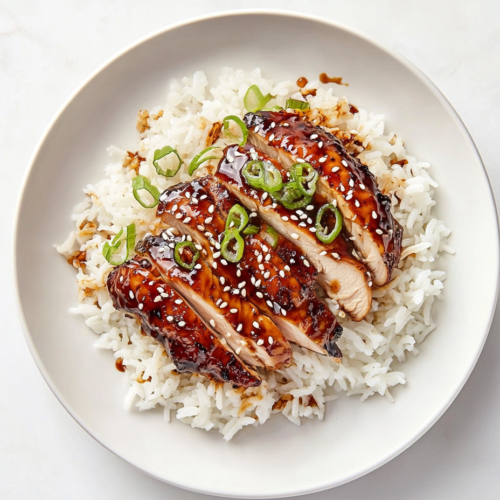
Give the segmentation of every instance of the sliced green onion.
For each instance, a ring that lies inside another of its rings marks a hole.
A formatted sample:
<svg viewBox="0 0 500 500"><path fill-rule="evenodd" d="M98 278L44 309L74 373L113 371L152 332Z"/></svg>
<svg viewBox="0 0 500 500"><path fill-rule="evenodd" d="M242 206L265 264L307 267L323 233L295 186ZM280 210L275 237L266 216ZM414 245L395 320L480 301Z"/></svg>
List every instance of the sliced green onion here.
<svg viewBox="0 0 500 500"><path fill-rule="evenodd" d="M230 210L226 222L226 230L230 229L234 226L240 232L247 224L249 220L249 217L245 209L239 204L235 204Z"/></svg>
<svg viewBox="0 0 500 500"><path fill-rule="evenodd" d="M185 269L190 270L194 268L196 262L200 256L200 252L196 248L192 241L185 241L176 243L174 251L174 256L176 263ZM185 262L182 258L181 254L186 247L189 247L192 253L192 258L190 263Z"/></svg>
<svg viewBox="0 0 500 500"><path fill-rule="evenodd" d="M256 112L264 108L267 103L274 97L270 94L265 95L264 97L260 89L257 85L253 85L248 88L243 101L246 109L250 112Z"/></svg>
<svg viewBox="0 0 500 500"><path fill-rule="evenodd" d="M224 232L224 238L221 244L221 254L223 258L230 262L235 263L241 260L244 250L244 241L239 232L237 228L232 228Z"/></svg>
<svg viewBox="0 0 500 500"><path fill-rule="evenodd" d="M210 156L202 158L204 154L214 149L218 149L218 147L216 146L212 146L207 148L201 152L193 158L189 165L189 172L188 170L189 175L193 175L194 172L205 162L214 159L220 159L220 157L214 156Z"/></svg>
<svg viewBox="0 0 500 500"><path fill-rule="evenodd" d="M155 150L153 164L158 174L167 177L172 177L176 175L180 168L183 162L176 150L169 146L165 146L164 148ZM164 172L158 164L159 160L167 156L173 152L177 157L179 162L176 168L172 169L166 169Z"/></svg>
<svg viewBox="0 0 500 500"><path fill-rule="evenodd" d="M311 200L310 196L304 194L300 189L296 181L292 181L283 185L282 190L272 194L273 198L275 199L286 208L292 210L303 207L309 204Z"/></svg>
<svg viewBox="0 0 500 500"><path fill-rule="evenodd" d="M246 164L242 171L242 174L245 178L248 184L253 187L258 189L262 189L270 193L273 193L280 190L283 184L280 171L269 161L264 161L252 160Z"/></svg>
<svg viewBox="0 0 500 500"><path fill-rule="evenodd" d="M292 165L290 172L292 180L296 182L298 187L304 196L308 196L312 197L316 190L316 184L319 176L315 169L308 163L297 164ZM304 176L303 171L305 168L308 172L308 174Z"/></svg>
<svg viewBox="0 0 500 500"><path fill-rule="evenodd" d="M245 235L252 235L256 234L260 232L260 227L253 225L249 225L241 232Z"/></svg>
<svg viewBox="0 0 500 500"><path fill-rule="evenodd" d="M266 237L266 239L267 240L274 250L277 247L279 239L279 234L273 227L269 226L266 229L266 233L267 233L271 236L272 240L273 241L269 241Z"/></svg>
<svg viewBox="0 0 500 500"><path fill-rule="evenodd" d="M335 205L331 204L327 204L322 206L319 210L317 214L315 226L316 228L316 235L319 240L324 243L332 243L339 234L341 230L342 226L343 219L341 214ZM336 220L334 229L329 234L324 232L325 228L321 224L321 220L324 214L328 209L334 212Z"/></svg>
<svg viewBox="0 0 500 500"><path fill-rule="evenodd" d="M278 106L274 106L271 108L264 108L261 110L266 111L278 111L283 110L283 107L276 105Z"/></svg>
<svg viewBox="0 0 500 500"><path fill-rule="evenodd" d="M140 175L135 177L132 181L133 194L135 199L145 208L153 208L158 204L159 200L160 193L158 189L150 183L150 181L145 177ZM153 204L148 204L142 201L138 191L145 190L154 198Z"/></svg>
<svg viewBox="0 0 500 500"><path fill-rule="evenodd" d="M225 117L223 121L224 134L230 139L236 141L242 148L246 144L248 135L248 130L246 126L242 120L238 117L234 115L230 115ZM237 124L241 130L242 134L242 138L238 140L238 137L234 135L230 132L230 120Z"/></svg>
<svg viewBox="0 0 500 500"><path fill-rule="evenodd" d="M308 102L299 100L292 99L288 99L286 102L285 107L287 109L293 109L304 110L309 109L310 106Z"/></svg>
<svg viewBox="0 0 500 500"><path fill-rule="evenodd" d="M135 224L132 224L126 227L127 234L125 240L120 239L123 232L123 228L116 234L111 243L106 241L103 247L102 253L104 257L111 265L116 266L123 264L129 257L129 256L133 251L135 246L136 230ZM113 260L113 256L119 251L121 247L124 242L126 243L126 252L124 257L120 260Z"/></svg>

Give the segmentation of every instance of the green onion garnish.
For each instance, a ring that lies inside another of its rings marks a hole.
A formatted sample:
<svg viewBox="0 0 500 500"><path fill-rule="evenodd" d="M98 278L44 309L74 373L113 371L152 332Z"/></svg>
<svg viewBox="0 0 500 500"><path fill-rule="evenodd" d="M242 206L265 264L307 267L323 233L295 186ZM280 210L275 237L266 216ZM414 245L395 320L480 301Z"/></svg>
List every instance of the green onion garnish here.
<svg viewBox="0 0 500 500"><path fill-rule="evenodd" d="M190 270L194 268L196 262L200 256L200 252L196 248L192 241L185 241L176 243L174 251L174 256L176 263L185 269ZM186 262L182 259L181 255L187 246L191 251L192 255L191 262Z"/></svg>
<svg viewBox="0 0 500 500"><path fill-rule="evenodd" d="M273 193L280 190L283 186L281 173L270 161L264 161L252 160L246 164L242 171L242 174L249 185L255 188L264 190L270 193Z"/></svg>
<svg viewBox="0 0 500 500"><path fill-rule="evenodd" d="M180 168L183 162L176 150L169 146L165 146L164 148L155 150L153 164L158 174L167 177L172 177L176 175ZM173 152L178 158L179 162L176 168L172 169L166 169L164 172L159 165L159 160L167 156Z"/></svg>
<svg viewBox="0 0 500 500"><path fill-rule="evenodd" d="M232 229L226 230L224 234L224 238L221 244L221 254L223 258L230 262L235 263L241 260L244 250L245 245L243 240L238 229L233 227Z"/></svg>
<svg viewBox="0 0 500 500"><path fill-rule="evenodd" d="M248 130L246 126L242 120L238 117L234 115L230 115L225 117L223 121L223 125L224 133L229 139L234 141L238 143L242 148L246 144L248 135ZM234 122L241 130L242 134L242 138L238 140L238 137L234 135L230 132L230 121Z"/></svg>
<svg viewBox="0 0 500 500"><path fill-rule="evenodd" d="M261 110L266 111L278 111L283 110L283 107L276 105L278 106L274 106L271 108L264 108Z"/></svg>
<svg viewBox="0 0 500 500"><path fill-rule="evenodd" d="M214 156L210 156L202 158L204 154L214 149L218 149L218 147L216 146L210 146L201 152L193 158L189 165L189 172L188 170L189 175L193 175L194 172L205 162L214 159L220 159L220 157Z"/></svg>
<svg viewBox="0 0 500 500"><path fill-rule="evenodd" d="M137 175L132 181L133 194L135 199L145 208L153 208L158 204L159 200L160 193L158 189L150 183L150 181L145 176ZM141 190L146 190L154 199L153 203L149 204L142 201L139 192Z"/></svg>
<svg viewBox="0 0 500 500"><path fill-rule="evenodd" d="M260 232L260 227L253 225L249 225L241 232L245 235L251 235L256 234Z"/></svg>
<svg viewBox="0 0 500 500"><path fill-rule="evenodd" d="M125 240L120 239L123 232L123 228L117 233L110 244L107 240L104 244L103 248L102 253L104 257L111 265L116 266L123 264L129 257L129 256L133 251L135 246L136 230L135 224L132 224L126 227L127 234ZM119 261L113 260L113 256L119 251L121 247L124 242L126 243L126 252L124 257Z"/></svg>
<svg viewBox="0 0 500 500"><path fill-rule="evenodd" d="M250 112L256 112L264 108L267 103L274 97L270 94L263 96L261 91L257 85L253 85L248 88L243 101L246 109Z"/></svg>
<svg viewBox="0 0 500 500"><path fill-rule="evenodd" d="M331 204L327 204L322 206L319 210L317 214L315 226L316 228L316 235L319 240L324 243L332 243L341 231L343 219L341 214L335 205ZM336 220L334 229L329 233L325 234L325 228L321 224L321 220L324 214L328 209L334 212Z"/></svg>
<svg viewBox="0 0 500 500"><path fill-rule="evenodd" d="M288 99L286 102L285 108L288 109L292 109L305 110L309 109L310 106L308 102L299 100L292 99Z"/></svg>
<svg viewBox="0 0 500 500"><path fill-rule="evenodd" d="M316 190L316 184L319 176L315 169L308 163L299 163L292 165L290 170L292 181L293 179L304 196L308 196L312 197ZM308 172L307 175L302 174L304 169Z"/></svg>
<svg viewBox="0 0 500 500"><path fill-rule="evenodd" d="M245 209L239 204L235 204L230 210L226 222L226 230L230 229L234 226L240 232L247 224L249 220L249 217Z"/></svg>
<svg viewBox="0 0 500 500"><path fill-rule="evenodd" d="M279 234L273 227L269 226L266 229L266 233L267 233L271 236L272 240L273 241L269 241L266 237L266 239L272 247L274 249L276 249L279 239Z"/></svg>
<svg viewBox="0 0 500 500"><path fill-rule="evenodd" d="M292 210L303 207L309 204L311 200L311 196L305 195L304 194L299 187L296 181L292 181L283 185L282 190L272 194L273 198L275 199L287 209Z"/></svg>

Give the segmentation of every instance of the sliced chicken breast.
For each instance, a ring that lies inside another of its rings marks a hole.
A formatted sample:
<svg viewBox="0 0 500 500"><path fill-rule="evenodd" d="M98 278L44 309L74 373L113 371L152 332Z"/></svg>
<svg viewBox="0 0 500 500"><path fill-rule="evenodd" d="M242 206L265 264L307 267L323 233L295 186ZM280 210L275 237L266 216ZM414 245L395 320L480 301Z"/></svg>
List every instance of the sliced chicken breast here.
<svg viewBox="0 0 500 500"><path fill-rule="evenodd" d="M186 184L177 185L162 194L157 213L165 223L191 236L199 246L204 259L211 267L228 293L242 295L252 302L262 313L268 315L290 341L322 354L328 354L338 357L340 352L335 343L341 334L342 330L335 317L324 303L319 300L310 286L305 290L300 282L294 277L291 267L282 260L278 252L264 238L262 233L245 236L245 246L242 258L238 263L223 262L218 241L225 230L227 217L230 209L237 204L235 198L211 175ZM260 226L261 222L258 217L252 217L250 224Z"/></svg>
<svg viewBox="0 0 500 500"><path fill-rule="evenodd" d="M247 163L256 159L270 161L283 175L286 173L280 164L252 146L247 145L244 149L236 145L227 147L219 164L216 176L241 203L251 210L258 212L263 219L302 251L306 255L299 257L303 265L310 267L314 266L319 271L318 280L330 297L336 300L343 309L348 312L355 321L359 321L370 311L372 295L369 274L364 266L353 257L353 248L349 241L340 235L330 244L322 243L310 229L314 229L316 216L319 206L314 201L304 209L290 210L276 202L265 192L249 186L241 172Z"/></svg>
<svg viewBox="0 0 500 500"><path fill-rule="evenodd" d="M376 180L367 167L349 154L340 141L320 127L316 127L307 120L307 115L298 113L261 111L245 115L245 122L249 130L249 138L251 142L270 156L278 160L288 169L293 163L308 162L320 175L317 185L317 193L329 202L336 201L344 218L345 226L373 277L373 281L378 285L383 285L391 279L392 270L398 265L401 253L403 229L392 215L390 198L380 192Z"/></svg>
<svg viewBox="0 0 500 500"><path fill-rule="evenodd" d="M215 331L219 332L238 356L246 363L271 370L275 370L289 364L291 360L291 349L288 341L269 318L260 314L256 308L240 296L224 291L224 286L202 259L198 259L193 269L185 269L176 262L174 255L176 243L186 240L186 236L180 237L176 236L170 237L166 231L160 236L149 236L137 245L136 249L141 256L157 266L164 280L181 295L200 316L206 324L210 324ZM184 253L189 255L189 249L185 247Z"/></svg>
<svg viewBox="0 0 500 500"><path fill-rule="evenodd" d="M159 277L159 273L148 260L131 260L116 268L108 277L107 286L116 309L125 311L134 315L139 321L144 331L164 344L178 371L202 374L217 382L229 382L238 387L254 387L261 385L261 378L255 370L245 365L231 349L224 338L219 339L215 333L201 321L196 314L178 294Z"/></svg>

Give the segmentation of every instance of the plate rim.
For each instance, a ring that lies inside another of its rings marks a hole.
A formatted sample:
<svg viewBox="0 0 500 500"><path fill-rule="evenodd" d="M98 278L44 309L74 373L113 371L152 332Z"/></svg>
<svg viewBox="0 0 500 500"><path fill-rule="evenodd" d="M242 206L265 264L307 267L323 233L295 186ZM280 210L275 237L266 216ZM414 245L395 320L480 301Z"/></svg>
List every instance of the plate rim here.
<svg viewBox="0 0 500 500"><path fill-rule="evenodd" d="M47 124L34 149L23 177L16 204L12 234L12 259L16 308L26 343L39 371L48 386L61 405L89 436L120 459L138 469L146 475L173 486L197 493L229 498L282 498L316 493L340 486L366 475L381 467L404 452L424 435L442 416L455 400L469 378L477 363L489 335L498 300L500 280L499 258L500 237L498 212L494 194L488 173L475 142L461 117L436 84L419 68L396 50L388 47L373 37L358 29L337 21L306 13L276 9L255 8L253 9L230 9L189 18L156 30L127 45L98 66L66 99ZM359 38L374 46L404 66L430 90L454 120L481 166L483 175L487 185L490 200L494 208L494 219L496 223L496 274L495 293L492 299L490 314L481 344L478 347L475 357L451 398L443 403L433 417L416 433L404 442L394 451L379 459L377 463L353 474L334 484L324 483L299 491L268 495L264 494L248 496L212 490L202 490L187 484L155 475L132 461L124 458L116 451L93 435L76 412L66 401L47 372L44 364L32 340L21 302L17 253L18 249L17 238L21 212L28 183L41 149L51 131L61 116L81 91L109 66L135 48L164 33L212 19L247 15L256 15L298 18L322 24L346 32Z"/></svg>

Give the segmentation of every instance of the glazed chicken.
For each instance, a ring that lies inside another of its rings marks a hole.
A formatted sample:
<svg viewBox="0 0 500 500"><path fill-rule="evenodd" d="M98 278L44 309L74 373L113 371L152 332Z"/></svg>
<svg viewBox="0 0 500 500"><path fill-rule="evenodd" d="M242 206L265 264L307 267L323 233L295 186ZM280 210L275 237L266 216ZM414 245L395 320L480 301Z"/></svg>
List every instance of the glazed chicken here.
<svg viewBox="0 0 500 500"><path fill-rule="evenodd" d="M375 178L366 167L348 153L340 141L320 127L316 127L308 121L306 115L299 113L264 111L246 114L244 120L249 132L249 140L257 147L289 169L293 164L307 162L319 173L316 193L329 203L336 202L344 218L345 227L372 275L374 284L382 285L390 281L392 271L398 264L400 258L403 232L401 226L393 217L390 210L390 199L379 191Z"/></svg>
<svg viewBox="0 0 500 500"><path fill-rule="evenodd" d="M194 259L192 246L186 236L170 236L168 231L164 231L161 236L148 236L137 245L136 249L143 259L147 259L158 268L164 281L177 291L199 315L205 323L210 325L221 336L244 362L254 366L275 370L288 365L291 360L291 349L287 340L276 326L268 317L261 315L255 307L241 296L230 293L201 258L197 259L192 269L187 269L178 264L175 258L176 244L186 243L180 258L192 263Z"/></svg>
<svg viewBox="0 0 500 500"><path fill-rule="evenodd" d="M290 341L319 353L340 357L340 352L335 343L341 334L342 329L327 306L317 298L312 287L316 273L310 265L311 271L304 272L303 256L294 251L277 235L273 238L267 228L258 217L251 217L248 223L255 228L255 234L244 235L244 250L238 263L226 262L221 254L219 239L226 229L228 217L232 220L230 211L241 209L234 198L216 178L208 176L185 184L179 184L162 194L157 214L167 224L192 237L199 247L202 257L217 275L224 290L233 295L242 296L253 303L262 313L268 315ZM281 252L285 260L280 255L280 240L284 247Z"/></svg>
<svg viewBox="0 0 500 500"><path fill-rule="evenodd" d="M287 172L280 164L252 146L247 144L243 149L236 145L227 147L219 164L216 176L227 189L244 205L249 209L258 212L261 217L284 237L290 239L290 244L300 248L308 259L301 258L302 263L310 263L319 271L318 281L330 297L336 300L342 308L348 312L355 321L359 321L369 312L371 305L371 280L365 266L353 258L353 245L342 232L332 243L324 243L315 236L315 223L319 205L314 198L306 207L294 210L289 209L274 200L267 192L250 186L242 174L244 167L253 161L264 161L271 162L284 179L287 180Z"/></svg>
<svg viewBox="0 0 500 500"><path fill-rule="evenodd" d="M178 371L185 372L200 373L217 382L228 382L240 387L253 387L261 385L261 379L255 370L245 365L228 346L224 338L219 339L212 329L203 323L196 314L177 293L160 278L160 274L148 260L131 260L116 268L108 277L107 286L116 309L122 310L134 315L139 321L144 331L153 337L163 342Z"/></svg>

